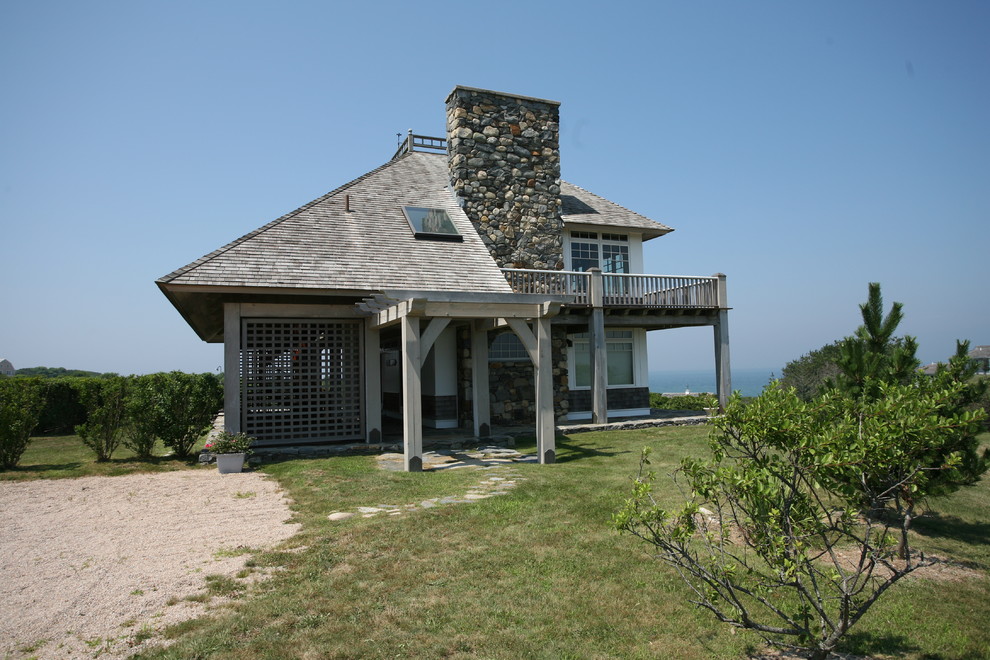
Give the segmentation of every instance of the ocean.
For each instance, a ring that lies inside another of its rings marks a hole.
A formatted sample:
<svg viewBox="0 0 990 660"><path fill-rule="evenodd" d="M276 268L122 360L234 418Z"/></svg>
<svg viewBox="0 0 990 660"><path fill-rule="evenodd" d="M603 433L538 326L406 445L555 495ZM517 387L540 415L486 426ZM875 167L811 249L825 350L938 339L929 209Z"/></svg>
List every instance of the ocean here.
<svg viewBox="0 0 990 660"><path fill-rule="evenodd" d="M691 393L709 392L714 393L716 388L714 368L707 370L681 370L651 371L649 375L650 392L669 393L683 393L687 390ZM733 369L731 373L731 385L733 390L739 390L743 396L756 396L760 394L766 384L770 381L771 376L780 378L780 369L764 368L756 369Z"/></svg>

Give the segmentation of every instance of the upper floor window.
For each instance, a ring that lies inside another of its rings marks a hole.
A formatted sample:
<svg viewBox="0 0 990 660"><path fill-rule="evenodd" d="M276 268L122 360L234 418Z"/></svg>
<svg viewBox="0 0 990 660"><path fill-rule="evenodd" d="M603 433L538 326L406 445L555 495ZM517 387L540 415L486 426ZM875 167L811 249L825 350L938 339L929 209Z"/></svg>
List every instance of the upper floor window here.
<svg viewBox="0 0 990 660"><path fill-rule="evenodd" d="M571 233L570 247L571 255L571 268L575 271L586 271L592 268L599 268L605 273L630 273L629 245L628 236L620 234L575 231Z"/></svg>
<svg viewBox="0 0 990 660"><path fill-rule="evenodd" d="M415 238L455 241L462 241L463 237L459 234L446 210L440 209L405 206L403 211L408 222L413 230Z"/></svg>

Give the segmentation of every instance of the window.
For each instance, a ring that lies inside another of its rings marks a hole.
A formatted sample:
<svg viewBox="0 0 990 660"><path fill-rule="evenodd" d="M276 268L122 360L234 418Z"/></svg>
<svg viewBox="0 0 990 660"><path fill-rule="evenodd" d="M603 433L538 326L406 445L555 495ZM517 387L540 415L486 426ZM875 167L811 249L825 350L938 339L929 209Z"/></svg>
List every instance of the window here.
<svg viewBox="0 0 990 660"><path fill-rule="evenodd" d="M571 270L583 272L593 268L599 268L605 273L630 273L628 237L626 235L605 233L600 235L595 232L576 232L571 233L570 249L571 253Z"/></svg>
<svg viewBox="0 0 990 660"><path fill-rule="evenodd" d="M418 239L457 241L462 241L463 237L458 232L447 212L442 209L438 209L406 206L402 209L414 233L414 237Z"/></svg>
<svg viewBox="0 0 990 660"><path fill-rule="evenodd" d="M497 336L493 342L489 350L489 362L504 362L529 361L530 357L518 336L512 332L507 332Z"/></svg>
<svg viewBox="0 0 990 660"><path fill-rule="evenodd" d="M628 386L635 385L635 381L633 335L631 331L614 330L606 332L608 386ZM575 387L591 387L591 360L588 332L570 336L573 346L574 382Z"/></svg>

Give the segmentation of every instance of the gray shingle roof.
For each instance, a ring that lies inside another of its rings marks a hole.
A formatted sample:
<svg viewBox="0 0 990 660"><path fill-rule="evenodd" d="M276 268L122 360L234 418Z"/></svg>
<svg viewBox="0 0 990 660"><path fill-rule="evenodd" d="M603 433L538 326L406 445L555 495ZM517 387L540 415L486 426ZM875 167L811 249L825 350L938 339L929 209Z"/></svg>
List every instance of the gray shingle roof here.
<svg viewBox="0 0 990 660"><path fill-rule="evenodd" d="M654 238L673 231L673 229L570 183L561 181L562 216L566 225L592 225L641 232L644 239Z"/></svg>
<svg viewBox="0 0 990 660"><path fill-rule="evenodd" d="M491 292L512 292L496 264L449 189L446 156L413 151L289 213L174 272L159 279L159 284L379 291L386 289ZM561 182L562 216L566 225L595 226L638 231L647 239L662 235L672 229L574 185ZM406 205L446 209L464 242L416 240L400 208ZM350 211L345 211L345 195L350 197Z"/></svg>
<svg viewBox="0 0 990 660"><path fill-rule="evenodd" d="M361 177L158 280L164 284L354 290L410 289L448 291L512 292L470 221L459 207L448 187L445 156L412 152ZM400 207L407 205L445 209L463 238L463 243L415 239ZM350 197L350 211L345 211L345 195Z"/></svg>

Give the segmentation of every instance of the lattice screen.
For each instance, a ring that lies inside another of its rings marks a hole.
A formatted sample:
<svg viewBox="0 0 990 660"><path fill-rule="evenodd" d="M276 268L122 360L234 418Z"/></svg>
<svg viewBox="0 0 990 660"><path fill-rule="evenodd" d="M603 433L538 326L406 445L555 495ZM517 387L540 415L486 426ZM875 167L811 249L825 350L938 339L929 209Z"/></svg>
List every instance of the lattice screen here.
<svg viewBox="0 0 990 660"><path fill-rule="evenodd" d="M358 321L317 321L243 320L240 368L242 388L242 429L263 443L279 443L356 440L363 438L361 351L362 323Z"/></svg>

